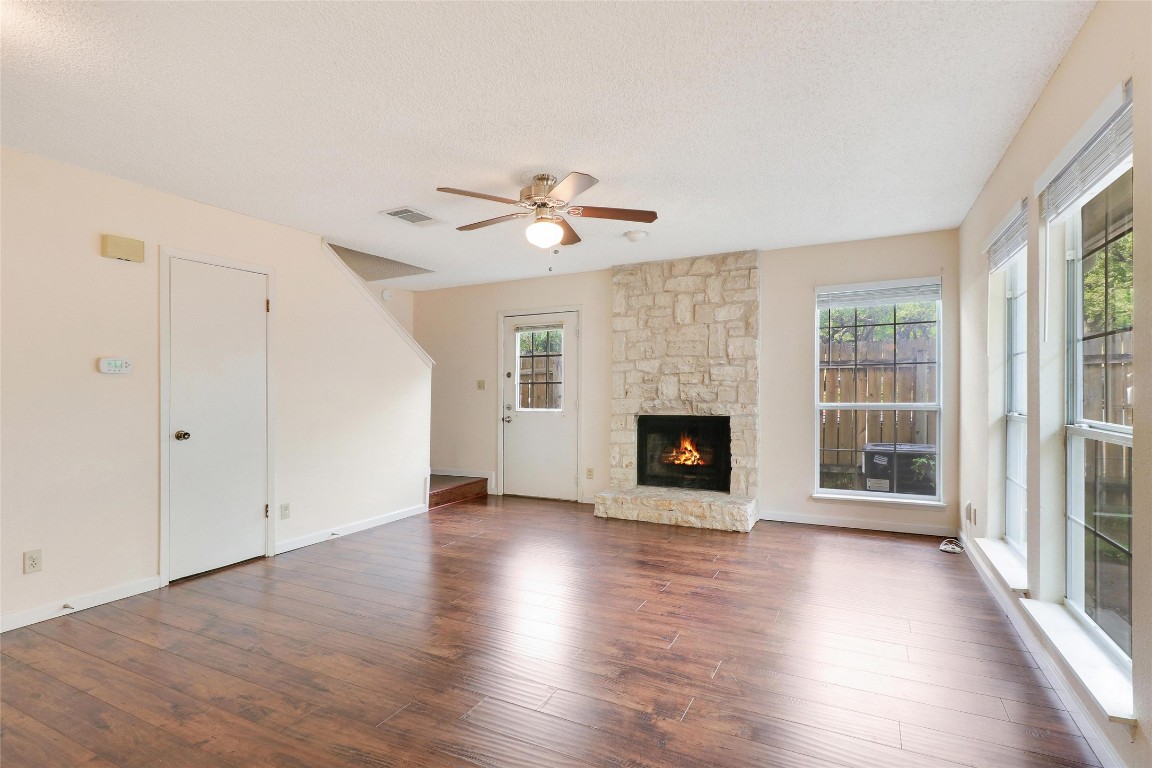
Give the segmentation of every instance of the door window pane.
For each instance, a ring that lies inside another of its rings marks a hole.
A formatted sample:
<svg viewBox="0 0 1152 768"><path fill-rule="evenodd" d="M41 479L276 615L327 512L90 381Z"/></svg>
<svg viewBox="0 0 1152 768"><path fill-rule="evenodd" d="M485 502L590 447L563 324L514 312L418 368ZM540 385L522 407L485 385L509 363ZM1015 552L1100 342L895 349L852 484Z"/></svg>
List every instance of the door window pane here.
<svg viewBox="0 0 1152 768"><path fill-rule="evenodd" d="M517 374L518 388L517 410L561 410L563 386L563 331L561 327L524 329L516 332L516 341L518 352Z"/></svg>

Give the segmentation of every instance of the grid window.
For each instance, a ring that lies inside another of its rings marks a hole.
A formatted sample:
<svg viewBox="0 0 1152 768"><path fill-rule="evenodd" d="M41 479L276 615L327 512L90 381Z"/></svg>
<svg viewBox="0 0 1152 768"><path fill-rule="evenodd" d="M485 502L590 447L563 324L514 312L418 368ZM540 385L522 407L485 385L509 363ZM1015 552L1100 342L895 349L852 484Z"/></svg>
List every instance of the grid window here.
<svg viewBox="0 0 1152 768"><path fill-rule="evenodd" d="M522 329L517 331L516 340L518 351L517 380L519 384L517 410L562 410L563 386L563 331L561 327Z"/></svg>
<svg viewBox="0 0 1152 768"><path fill-rule="evenodd" d="M1026 479L1027 465L1027 305L1025 252L1019 251L1006 265L1005 359L1006 381L1005 404L1005 479L1004 496L1005 524L1004 537L1008 544L1023 555L1026 548L1027 483Z"/></svg>
<svg viewBox="0 0 1152 768"><path fill-rule="evenodd" d="M1132 656L1132 549L1131 545L1133 456L1132 448L1133 322L1132 244L1133 240L1132 171L1128 170L1057 223L1077 252L1069 271L1069 402L1067 470L1067 568L1066 601L1093 622L1127 655Z"/></svg>
<svg viewBox="0 0 1152 768"><path fill-rule="evenodd" d="M1132 363L1133 341L1132 312L1133 291L1132 171L1130 170L1082 208L1082 254L1079 267L1080 309L1079 331L1081 378L1081 419L1131 427L1133 376Z"/></svg>
<svg viewBox="0 0 1152 768"><path fill-rule="evenodd" d="M865 494L898 494L939 498L938 468L939 422L939 283L921 286L832 289L818 296L818 490Z"/></svg>

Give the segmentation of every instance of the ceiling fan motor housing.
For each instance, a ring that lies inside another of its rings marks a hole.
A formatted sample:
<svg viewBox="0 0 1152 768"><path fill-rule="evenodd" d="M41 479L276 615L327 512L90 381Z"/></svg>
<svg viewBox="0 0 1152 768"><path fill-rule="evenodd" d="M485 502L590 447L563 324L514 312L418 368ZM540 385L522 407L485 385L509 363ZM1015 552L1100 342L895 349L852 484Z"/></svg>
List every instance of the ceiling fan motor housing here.
<svg viewBox="0 0 1152 768"><path fill-rule="evenodd" d="M557 181L555 177L549 174L543 173L535 176L532 184L523 188L520 192L520 204L529 207L541 207L556 208L564 206L567 202L550 196L551 191L555 188Z"/></svg>

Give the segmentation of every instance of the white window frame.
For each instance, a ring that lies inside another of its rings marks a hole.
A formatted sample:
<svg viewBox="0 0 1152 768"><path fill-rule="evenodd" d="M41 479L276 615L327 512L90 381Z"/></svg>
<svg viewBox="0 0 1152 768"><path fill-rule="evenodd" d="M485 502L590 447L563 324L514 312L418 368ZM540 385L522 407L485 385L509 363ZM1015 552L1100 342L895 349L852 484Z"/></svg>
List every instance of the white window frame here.
<svg viewBox="0 0 1152 768"><path fill-rule="evenodd" d="M1065 431L1065 526L1064 607L1081 623L1088 634L1101 648L1131 672L1131 657L1084 610L1071 596L1072 566L1078 559L1071 551L1072 538L1068 529L1073 522L1085 528L1083 475L1086 442L1090 440L1131 449L1133 442L1133 427L1085 418L1083 414L1083 342L1080 337L1083 320L1082 293L1082 252L1081 211L1085 205L1133 167L1133 158L1130 154L1048 224L1065 228L1065 255L1067 266L1065 322L1066 326L1065 383L1067 416ZM1130 593L1130 602L1136 597Z"/></svg>
<svg viewBox="0 0 1152 768"><path fill-rule="evenodd" d="M1003 265L1005 286L1004 349L1004 374L1005 384L1004 431L1003 540L1023 560L1027 560L1027 366L1025 372L1024 404L1018 403L1014 393L1018 390L1015 373L1014 358L1022 354L1027 358L1027 247L1021 247ZM1012 430L1023 430L1023 456L1016 456L1011 435ZM1015 345L1021 320L1024 324L1025 347L1022 352ZM1014 485L1019 489L1018 498L1023 499L1023 507L1017 508L1012 502ZM1024 477L1017 479L1012 477L1012 466L1024 466ZM1020 532L1019 538L1011 535L1013 527ZM1012 518L1016 519L1015 526L1010 523ZM1022 283L1023 291L1018 290Z"/></svg>
<svg viewBox="0 0 1152 768"><path fill-rule="evenodd" d="M821 307L818 299L815 313L814 420L813 489L812 497L818 499L838 499L935 506L943 506L945 451L947 443L944 436L943 411L944 326L942 294L936 298L936 354L935 385L936 401L932 403L904 403L898 402L876 403L828 403L821 401L820 328ZM935 496L880 491L829 489L821 487L820 439L822 412L827 411L919 411L935 413L936 452ZM817 297L827 294L911 290L919 286L942 285L939 275L930 277L827 286L816 288ZM897 298L891 304L905 303L913 299L901 300Z"/></svg>
<svg viewBox="0 0 1152 768"><path fill-rule="evenodd" d="M563 361L565 346L569 341L563 322L555 324L522 326L515 329L515 341L517 345L515 375L516 389L514 403L516 412L546 412L555 413L562 412L565 393L564 379L555 383L560 386L560 398L561 406L556 408L522 407L520 386L521 382L523 357L520 355L518 346L521 333L530 333L542 331L559 331L561 335L561 351L558 355Z"/></svg>

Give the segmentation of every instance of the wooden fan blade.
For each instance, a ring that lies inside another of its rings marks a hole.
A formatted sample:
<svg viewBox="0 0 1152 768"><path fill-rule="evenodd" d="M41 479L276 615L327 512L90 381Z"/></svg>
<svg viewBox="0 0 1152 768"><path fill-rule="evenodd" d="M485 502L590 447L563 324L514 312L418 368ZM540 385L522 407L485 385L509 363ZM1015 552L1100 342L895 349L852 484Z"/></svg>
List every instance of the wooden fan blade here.
<svg viewBox="0 0 1152 768"><path fill-rule="evenodd" d="M561 245L574 245L582 240L579 236L564 218L557 217L557 221L563 230L564 234L560 242Z"/></svg>
<svg viewBox="0 0 1152 768"><path fill-rule="evenodd" d="M597 218L649 223L654 222L657 218L657 213L653 211L633 209L586 206L575 206L565 211L568 215L587 218Z"/></svg>
<svg viewBox="0 0 1152 768"><path fill-rule="evenodd" d="M517 213L509 214L486 220L458 227L457 231L469 231L499 223L531 215L528 211L521 213Z"/></svg>
<svg viewBox="0 0 1152 768"><path fill-rule="evenodd" d="M453 188L443 187L438 187L437 191L477 198L515 205L519 205L520 201L512 199L470 191Z"/></svg>
<svg viewBox="0 0 1152 768"><path fill-rule="evenodd" d="M551 190L549 196L561 201L570 202L585 191L598 183L598 179L584 173L572 172Z"/></svg>

